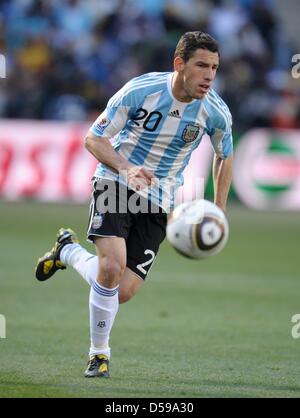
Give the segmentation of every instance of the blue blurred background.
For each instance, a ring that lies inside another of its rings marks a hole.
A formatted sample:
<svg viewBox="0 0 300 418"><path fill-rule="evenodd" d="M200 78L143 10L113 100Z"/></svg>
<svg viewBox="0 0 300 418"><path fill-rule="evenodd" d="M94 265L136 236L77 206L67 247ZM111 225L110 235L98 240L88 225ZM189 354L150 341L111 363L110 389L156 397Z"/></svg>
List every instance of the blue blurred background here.
<svg viewBox="0 0 300 418"><path fill-rule="evenodd" d="M294 1L256 0L36 0L0 0L0 50L7 56L8 74L7 83L1 87L0 117L66 120L93 120L105 106L107 99L131 77L150 71L172 71L172 58L174 49L181 34L190 30L203 30L213 35L220 44L222 61L215 87L228 104L234 116L234 128L239 132L254 126L269 126L295 128L300 128L299 84L290 77L292 55L300 51L296 28L291 28L289 23L293 17L288 16L288 9L291 16L299 16L300 11L299 2Z"/></svg>
<svg viewBox="0 0 300 418"><path fill-rule="evenodd" d="M19 120L40 120L83 123L77 132L78 142L89 125L105 107L108 99L129 79L143 73L153 71L171 71L174 49L179 38L185 31L200 30L208 32L219 41L221 53L221 64L214 87L228 105L233 115L233 128L236 150L238 151L240 140L250 131L251 137L264 144L263 148L258 147L255 152L245 145L242 153L237 153L236 171L238 178L234 182L231 197L237 197L249 206L260 208L271 207L300 209L300 201L282 192L299 193L299 187L295 185L295 179L300 177L300 150L299 146L300 112L300 79L292 76L293 58L300 50L297 19L300 14L300 3L296 0L95 0L0 0L0 53L5 56L7 78L0 80L0 115L2 122L0 141L2 156L0 167L0 196L12 197L8 171L9 159L16 160L16 150L7 151L11 143L17 143L16 132L17 126L28 139L29 144L32 140L32 129L40 126L42 138L50 125L42 125L20 126ZM32 168L36 177L44 176L32 164L33 159L43 168L42 152L30 149L28 153ZM208 196L213 195L208 170L195 174L205 177ZM257 161L258 167L249 168L250 160L246 163L240 156L245 153L251 157L251 161ZM27 191L23 196L40 198L46 194ZM258 190L258 194L245 193L250 184ZM239 173L246 165L249 179ZM53 132L52 137L62 137L57 124L57 134ZM16 121L15 125L7 125L8 121Z"/></svg>

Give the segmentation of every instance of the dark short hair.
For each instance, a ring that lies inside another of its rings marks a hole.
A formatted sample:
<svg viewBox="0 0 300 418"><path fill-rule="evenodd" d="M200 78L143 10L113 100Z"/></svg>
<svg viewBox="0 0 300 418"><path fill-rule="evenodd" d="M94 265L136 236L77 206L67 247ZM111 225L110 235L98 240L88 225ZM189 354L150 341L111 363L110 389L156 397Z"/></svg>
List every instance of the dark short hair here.
<svg viewBox="0 0 300 418"><path fill-rule="evenodd" d="M174 54L174 58L178 57L182 58L185 63L193 56L194 52L198 49L203 49L218 53L219 55L219 49L217 41L212 37L208 34L200 31L196 31L192 32L187 32L183 35L181 37L178 43Z"/></svg>

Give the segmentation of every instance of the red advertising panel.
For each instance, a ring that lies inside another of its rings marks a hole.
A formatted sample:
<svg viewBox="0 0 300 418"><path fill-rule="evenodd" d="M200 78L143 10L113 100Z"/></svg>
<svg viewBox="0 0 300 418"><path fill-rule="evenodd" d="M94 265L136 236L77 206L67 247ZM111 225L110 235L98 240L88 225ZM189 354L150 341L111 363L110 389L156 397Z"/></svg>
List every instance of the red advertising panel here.
<svg viewBox="0 0 300 418"><path fill-rule="evenodd" d="M84 148L82 142L88 127L81 124L31 121L1 121L0 146L0 195L8 199L16 199L24 197L30 197L42 200L54 201L68 199L72 199L80 201L85 200L89 195L89 181L95 168L96 161Z"/></svg>
<svg viewBox="0 0 300 418"><path fill-rule="evenodd" d="M41 121L27 121L1 120L0 125L0 197L10 200L15 200L23 198L31 198L44 201L56 201L71 200L80 202L88 200L90 195L90 181L97 163L94 157L84 148L83 141L90 124ZM185 181L185 187L178 192L178 201L200 197L210 174L212 155L212 149L208 138L204 138L197 150L193 153L190 163L184 173Z"/></svg>

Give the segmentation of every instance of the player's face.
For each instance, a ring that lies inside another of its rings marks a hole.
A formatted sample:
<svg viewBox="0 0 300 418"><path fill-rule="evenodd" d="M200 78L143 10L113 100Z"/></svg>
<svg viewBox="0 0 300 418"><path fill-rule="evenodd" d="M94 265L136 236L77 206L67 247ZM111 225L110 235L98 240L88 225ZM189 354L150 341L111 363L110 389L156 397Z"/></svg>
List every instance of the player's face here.
<svg viewBox="0 0 300 418"><path fill-rule="evenodd" d="M178 57L175 60L175 69L178 73L178 80L180 83L182 91L186 94L186 99L200 99L204 97L209 90L216 75L219 64L219 54L203 49L198 49L188 61L184 63L182 59Z"/></svg>

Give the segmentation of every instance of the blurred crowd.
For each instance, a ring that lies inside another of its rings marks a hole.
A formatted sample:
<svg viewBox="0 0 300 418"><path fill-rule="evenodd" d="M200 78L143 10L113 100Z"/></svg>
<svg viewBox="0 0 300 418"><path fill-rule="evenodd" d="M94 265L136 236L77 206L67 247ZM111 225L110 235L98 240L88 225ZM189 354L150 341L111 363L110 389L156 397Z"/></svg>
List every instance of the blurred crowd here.
<svg viewBox="0 0 300 418"><path fill-rule="evenodd" d="M109 97L127 81L134 76L151 71L171 71L174 49L179 38L185 31L200 30L208 32L220 42L221 66L214 87L228 104L232 112L236 131L242 131L253 126L272 126L284 128L300 128L300 117L299 86L291 76L291 57L296 52L286 39L284 28L279 19L274 0L25 0L0 0L0 53L6 55L7 79L0 81L0 117L63 120L92 120L103 110Z"/></svg>

